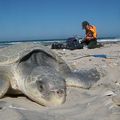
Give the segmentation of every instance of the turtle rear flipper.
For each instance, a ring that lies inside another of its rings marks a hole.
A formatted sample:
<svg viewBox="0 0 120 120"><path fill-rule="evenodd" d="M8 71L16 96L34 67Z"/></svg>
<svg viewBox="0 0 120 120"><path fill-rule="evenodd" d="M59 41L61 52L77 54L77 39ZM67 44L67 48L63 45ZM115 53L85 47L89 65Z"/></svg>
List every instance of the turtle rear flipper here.
<svg viewBox="0 0 120 120"><path fill-rule="evenodd" d="M4 78L6 77L2 76L4 75L0 75L0 98L1 98L6 94L8 90L10 85L8 80Z"/></svg>

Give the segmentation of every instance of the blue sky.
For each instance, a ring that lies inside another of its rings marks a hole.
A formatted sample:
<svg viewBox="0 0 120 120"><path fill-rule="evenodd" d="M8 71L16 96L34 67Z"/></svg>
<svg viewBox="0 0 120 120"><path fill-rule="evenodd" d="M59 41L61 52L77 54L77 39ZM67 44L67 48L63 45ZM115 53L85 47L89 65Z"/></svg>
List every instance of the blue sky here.
<svg viewBox="0 0 120 120"><path fill-rule="evenodd" d="M84 36L84 32L81 27L81 22L85 20L89 21L92 24L96 25L99 37L107 36L120 36L120 0L0 0L0 40L15 40L36 39L44 39L61 38L65 38L70 37L76 34L81 36L83 37Z"/></svg>

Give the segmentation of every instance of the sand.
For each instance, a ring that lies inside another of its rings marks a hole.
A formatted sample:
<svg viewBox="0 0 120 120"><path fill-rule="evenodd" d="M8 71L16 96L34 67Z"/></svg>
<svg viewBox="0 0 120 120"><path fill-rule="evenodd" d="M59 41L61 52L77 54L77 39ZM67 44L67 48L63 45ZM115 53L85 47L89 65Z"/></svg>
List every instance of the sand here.
<svg viewBox="0 0 120 120"><path fill-rule="evenodd" d="M71 50L52 50L55 52L67 62L72 71L79 71L84 69L88 69L95 68L100 72L101 78L93 87L89 89L75 88L67 88L67 99L65 103L59 106L55 107L44 107L30 100L24 96L18 96L14 97L10 96L5 96L4 98L0 99L0 120L120 120L120 106L116 103L120 101L115 99L114 101L114 96L119 96L120 94L120 43L116 43L118 44L105 44L104 47L94 49L90 49L84 48L84 49L69 51ZM96 57L90 55L100 55L103 54L107 55L107 58Z"/></svg>

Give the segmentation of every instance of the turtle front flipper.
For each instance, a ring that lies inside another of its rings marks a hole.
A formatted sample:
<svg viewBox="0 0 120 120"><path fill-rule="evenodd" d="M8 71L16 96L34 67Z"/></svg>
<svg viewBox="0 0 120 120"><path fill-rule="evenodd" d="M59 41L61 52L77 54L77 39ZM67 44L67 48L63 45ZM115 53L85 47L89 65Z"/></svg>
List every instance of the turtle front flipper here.
<svg viewBox="0 0 120 120"><path fill-rule="evenodd" d="M100 79L100 75L98 71L95 69L92 69L88 70L82 70L78 72L73 72L69 75L68 76L66 79L66 83L68 87L76 87L89 89L90 87Z"/></svg>
<svg viewBox="0 0 120 120"><path fill-rule="evenodd" d="M7 81L6 77L1 74L0 75L0 98L2 98L7 92L9 88L10 84L8 80Z"/></svg>

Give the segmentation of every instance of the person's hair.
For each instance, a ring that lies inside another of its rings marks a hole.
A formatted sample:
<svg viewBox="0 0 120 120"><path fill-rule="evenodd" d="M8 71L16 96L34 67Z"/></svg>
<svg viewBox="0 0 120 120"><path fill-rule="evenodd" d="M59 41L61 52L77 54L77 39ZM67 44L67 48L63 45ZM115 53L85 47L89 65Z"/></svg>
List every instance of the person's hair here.
<svg viewBox="0 0 120 120"><path fill-rule="evenodd" d="M86 26L91 24L88 23L90 22L84 21L82 23L82 27L84 30Z"/></svg>

